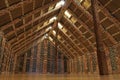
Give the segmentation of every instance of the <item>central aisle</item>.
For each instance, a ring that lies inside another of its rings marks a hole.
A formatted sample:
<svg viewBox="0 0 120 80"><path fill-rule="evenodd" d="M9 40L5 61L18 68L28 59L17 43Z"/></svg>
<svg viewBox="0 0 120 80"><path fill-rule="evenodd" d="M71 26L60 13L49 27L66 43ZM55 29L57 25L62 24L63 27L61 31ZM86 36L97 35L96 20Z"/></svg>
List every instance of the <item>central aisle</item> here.
<svg viewBox="0 0 120 80"><path fill-rule="evenodd" d="M110 75L106 76L108 75L104 76L101 76L101 77L97 75L72 75L74 74L68 75L54 75L50 74L52 75L47 75L33 74L17 74L13 75L0 75L0 80L120 80L120 75Z"/></svg>

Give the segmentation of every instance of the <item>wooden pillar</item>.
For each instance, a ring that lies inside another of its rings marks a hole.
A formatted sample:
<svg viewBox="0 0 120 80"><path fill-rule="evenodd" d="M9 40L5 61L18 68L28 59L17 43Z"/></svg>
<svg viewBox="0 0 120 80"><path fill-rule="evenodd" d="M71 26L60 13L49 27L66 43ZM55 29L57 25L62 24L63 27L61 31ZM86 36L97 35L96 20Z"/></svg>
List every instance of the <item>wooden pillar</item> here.
<svg viewBox="0 0 120 80"><path fill-rule="evenodd" d="M21 56L17 56L16 66L15 71L15 73L17 73L21 70L19 70L20 66Z"/></svg>
<svg viewBox="0 0 120 80"><path fill-rule="evenodd" d="M43 67L43 72L44 74L47 73L47 59L48 47L47 45L48 41L46 40L44 40L44 54Z"/></svg>
<svg viewBox="0 0 120 80"><path fill-rule="evenodd" d="M52 57L53 53L52 48L52 44L50 42L50 73L54 72L52 71L53 69L52 70L53 63L52 65L53 61L53 58Z"/></svg>
<svg viewBox="0 0 120 80"><path fill-rule="evenodd" d="M97 53L95 52L94 51L91 55L91 60L92 72L94 74L99 74L99 68L98 64ZM94 63L95 67L93 66ZM95 68L95 71L94 69Z"/></svg>
<svg viewBox="0 0 120 80"><path fill-rule="evenodd" d="M117 65L118 69L118 73L120 73L120 43L115 46L115 47L117 50L117 59L116 57L117 61L117 63L118 67ZM111 64L109 65L111 68L112 70ZM110 57L109 58L110 60Z"/></svg>
<svg viewBox="0 0 120 80"><path fill-rule="evenodd" d="M72 72L73 74L75 69L74 68L74 59L72 59Z"/></svg>
<svg viewBox="0 0 120 80"><path fill-rule="evenodd" d="M62 62L62 73L64 73L64 55L62 54L61 56L62 60L61 58Z"/></svg>
<svg viewBox="0 0 120 80"><path fill-rule="evenodd" d="M92 54L89 55L90 65L90 73L94 74L93 73L93 69L92 60Z"/></svg>
<svg viewBox="0 0 120 80"><path fill-rule="evenodd" d="M17 63L17 55L15 55L14 58L13 70L13 72L14 74L16 69Z"/></svg>
<svg viewBox="0 0 120 80"><path fill-rule="evenodd" d="M31 49L31 53L30 62L30 72L32 72L33 62L34 50L34 45Z"/></svg>
<svg viewBox="0 0 120 80"><path fill-rule="evenodd" d="M71 73L73 73L73 70L72 59L70 61Z"/></svg>
<svg viewBox="0 0 120 80"><path fill-rule="evenodd" d="M109 52L109 48L105 45L104 46L106 55L105 53L106 57L106 58L108 69L108 73L111 74L112 74L112 68L110 58L109 54L110 56ZM119 71L119 70L118 69L118 71Z"/></svg>
<svg viewBox="0 0 120 80"><path fill-rule="evenodd" d="M8 70L6 71L10 72L10 68L11 58L11 54L9 54L9 58L8 65Z"/></svg>
<svg viewBox="0 0 120 80"><path fill-rule="evenodd" d="M6 55L4 53L4 57L2 65L2 72L5 72L6 64L5 66L6 60Z"/></svg>
<svg viewBox="0 0 120 80"><path fill-rule="evenodd" d="M58 45L57 41L58 37L58 28L56 31L56 35L55 48L55 74L59 73L58 72L58 47L57 49ZM57 27L58 23L58 21L55 22L55 27Z"/></svg>
<svg viewBox="0 0 120 80"><path fill-rule="evenodd" d="M5 64L6 68L5 71L8 72L9 70L8 71L9 67L9 58L10 60L9 56L9 52L6 53L8 54L6 58L6 63Z"/></svg>
<svg viewBox="0 0 120 80"><path fill-rule="evenodd" d="M40 53L41 49L40 45L41 47L40 42L37 47L37 61L36 68L36 72L39 72L40 70Z"/></svg>
<svg viewBox="0 0 120 80"><path fill-rule="evenodd" d="M70 73L72 73L72 59L70 59Z"/></svg>
<svg viewBox="0 0 120 80"><path fill-rule="evenodd" d="M69 60L67 60L67 73L71 73L70 72Z"/></svg>
<svg viewBox="0 0 120 80"><path fill-rule="evenodd" d="M77 59L74 59L74 61L75 73L77 73Z"/></svg>
<svg viewBox="0 0 120 80"><path fill-rule="evenodd" d="M3 59L5 55L3 54L5 54L4 51L5 41L3 37L4 36L3 32L0 31L0 69L1 67L0 73L4 71L3 69L4 65L3 66L4 59Z"/></svg>
<svg viewBox="0 0 120 80"><path fill-rule="evenodd" d="M9 58L10 60L9 55L9 51L7 54L5 66L6 66L5 71L8 72L9 70L8 71L9 67Z"/></svg>
<svg viewBox="0 0 120 80"><path fill-rule="evenodd" d="M77 66L77 72L79 75L80 71L80 57L78 57Z"/></svg>
<svg viewBox="0 0 120 80"><path fill-rule="evenodd" d="M68 68L69 66L68 70L69 68L69 73L71 73L71 63L69 58L68 63Z"/></svg>
<svg viewBox="0 0 120 80"><path fill-rule="evenodd" d="M83 56L79 56L79 72L81 75L82 71L82 62L81 57Z"/></svg>
<svg viewBox="0 0 120 80"><path fill-rule="evenodd" d="M24 56L24 60L23 69L23 73L27 72L26 71L26 67L27 57L27 53L25 53Z"/></svg>
<svg viewBox="0 0 120 80"><path fill-rule="evenodd" d="M83 70L81 71L83 75L84 71L84 59L82 54L81 59L81 64L82 62L81 66L82 68L81 69Z"/></svg>
<svg viewBox="0 0 120 80"><path fill-rule="evenodd" d="M108 74L108 70L107 65L105 54L103 44L104 44L102 40L102 35L101 34L102 32L100 30L100 25L99 16L97 11L98 9L97 10L98 7L97 0L91 0L91 4L92 8L93 16L94 28L96 40L97 52L98 63L99 69L99 74L102 75L107 75Z"/></svg>
<svg viewBox="0 0 120 80"><path fill-rule="evenodd" d="M69 66L68 70L69 68L69 73L71 73L71 59L69 59L68 62L68 68Z"/></svg>
<svg viewBox="0 0 120 80"><path fill-rule="evenodd" d="M86 64L87 68L86 66L87 70L86 68L88 75L90 72L90 57L89 59L90 55L88 54L86 54Z"/></svg>
<svg viewBox="0 0 120 80"><path fill-rule="evenodd" d="M84 67L83 72L85 75L86 69L86 64L85 55L83 55L83 65Z"/></svg>

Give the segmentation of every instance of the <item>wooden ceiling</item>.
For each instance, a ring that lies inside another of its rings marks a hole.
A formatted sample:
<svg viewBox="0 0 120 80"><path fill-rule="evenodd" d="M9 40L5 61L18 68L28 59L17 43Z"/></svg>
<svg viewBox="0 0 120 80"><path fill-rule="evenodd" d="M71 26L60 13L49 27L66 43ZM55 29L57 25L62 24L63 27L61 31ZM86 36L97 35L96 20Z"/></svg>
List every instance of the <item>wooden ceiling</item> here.
<svg viewBox="0 0 120 80"><path fill-rule="evenodd" d="M96 51L96 45L94 33L93 19L92 15L91 6L90 0L65 0L65 4L61 6L57 7L56 6L61 1L59 0L1 0L0 5L0 30L3 32L7 42L13 53L16 54L24 52L24 51L29 49L29 48L33 46L31 45L37 41L46 34L50 35L48 37L54 39L52 40L53 44L56 40L58 43L59 48L70 58L75 58L73 57L79 56L83 54L87 54L92 53ZM120 4L119 6L120 0L98 0L98 6L96 6L98 9L99 16L101 27L101 32L103 41L105 45L109 47L114 45L120 43ZM60 29L57 27L55 27L56 20L50 21L50 20L54 17L58 18L56 19L63 27ZM58 28L58 34L59 38L57 39L56 39L54 34L53 33L53 29L55 32ZM65 14L65 12L69 12L69 16ZM52 29L46 30L50 27L51 25Z"/></svg>

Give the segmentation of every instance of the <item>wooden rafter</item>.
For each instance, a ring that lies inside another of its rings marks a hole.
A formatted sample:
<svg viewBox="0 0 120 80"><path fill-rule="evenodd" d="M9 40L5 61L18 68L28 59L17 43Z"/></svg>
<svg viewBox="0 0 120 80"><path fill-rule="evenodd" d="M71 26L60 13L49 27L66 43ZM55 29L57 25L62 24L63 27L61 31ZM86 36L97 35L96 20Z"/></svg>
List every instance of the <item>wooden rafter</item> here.
<svg viewBox="0 0 120 80"><path fill-rule="evenodd" d="M71 4L72 0L66 0L65 3L65 4L60 11L57 18L58 23L59 21L62 17L63 16L65 11L69 6ZM50 35L52 32L52 30L53 30L57 27L52 26L54 27L52 29L49 33ZM54 24L55 26L55 21Z"/></svg>
<svg viewBox="0 0 120 80"><path fill-rule="evenodd" d="M67 38L68 42L73 44L73 46L71 47L75 48L73 49L77 51L77 54L75 55L79 55L80 53L80 55L84 54L82 50L78 47L79 46L75 44L73 40L68 37L67 34L60 30L59 31L59 35L61 35L61 37L64 36L63 38L66 37L65 42Z"/></svg>
<svg viewBox="0 0 120 80"><path fill-rule="evenodd" d="M70 33L71 34L75 37L78 42L79 40L79 44L76 45L80 45L84 47L84 49L88 50L86 51L89 52L89 51L85 46L83 43L85 41L83 41L77 36L75 36L73 32L76 32L71 30L70 31L69 29L66 25L62 25L68 30L69 30ZM82 50L82 49L81 48L81 50Z"/></svg>
<svg viewBox="0 0 120 80"><path fill-rule="evenodd" d="M120 22L114 17L113 17L111 13L98 1L98 5L99 3L98 7L106 16L107 17L116 25L114 26L117 26L120 31L120 26L119 28Z"/></svg>
<svg viewBox="0 0 120 80"><path fill-rule="evenodd" d="M89 18L92 22L93 20L91 13L84 9L83 6L79 5L79 7L73 0L73 4L77 5L75 6L79 8L77 9L80 9L84 14L85 12L85 14L88 18L88 20ZM108 32L104 30L102 24L101 27L100 27L103 32L107 33L108 38L114 43L112 44L116 44L117 42ZM108 36L108 34L109 34L109 35Z"/></svg>
<svg viewBox="0 0 120 80"><path fill-rule="evenodd" d="M12 25L14 30L13 33L15 33L16 37L17 35L15 27L15 24L13 23ZM8 0L5 0L5 3L8 9L10 6ZM11 23L13 20L13 19L12 15L10 11L8 11L10 17Z"/></svg>
<svg viewBox="0 0 120 80"><path fill-rule="evenodd" d="M52 10L36 18L32 20L27 23L26 23L20 27L15 30L19 30L24 28L24 27L29 25L38 20L39 20L44 17L55 12L56 11L57 11L61 8L57 8L57 9ZM8 36L14 33L12 30L9 34L5 34ZM5 27L5 26L4 25L4 27Z"/></svg>
<svg viewBox="0 0 120 80"><path fill-rule="evenodd" d="M67 22L73 27L74 27L75 31L77 31L78 32L80 36L85 38L85 37L74 24L71 23L70 20L64 17ZM92 45L92 47L94 50L94 46L86 37L86 41L89 41L90 44L92 44L87 46L90 46ZM86 48L85 45L84 47ZM81 41L83 42L85 41ZM82 43L82 44L83 44L84 43Z"/></svg>
<svg viewBox="0 0 120 80"><path fill-rule="evenodd" d="M14 43L14 45L19 44L20 40L18 41L16 42L18 43ZM53 12L54 12L54 11L53 10ZM24 28L24 27L23 26L23 28ZM20 29L21 29L21 28L20 27ZM23 34L24 34L24 33L23 32ZM21 35L22 35L22 34L21 33ZM32 35L32 34L31 33L31 35ZM25 39L25 38L24 37L24 39Z"/></svg>
<svg viewBox="0 0 120 80"><path fill-rule="evenodd" d="M39 35L45 32L45 29L48 27L53 23L49 24L49 25L45 26L37 32L29 37L29 38L24 41L22 43L17 44L16 46L13 47L13 50L15 50L22 47L23 46L30 42L32 38L34 43L34 40L37 40L35 39ZM25 43L24 45L22 43ZM28 47L27 45L26 47ZM27 40L30 40L30 41ZM26 42L26 43L25 43Z"/></svg>
<svg viewBox="0 0 120 80"><path fill-rule="evenodd" d="M98 5L97 0L91 0L92 7L91 5L92 8L93 18L94 23L93 21L94 24L95 34L96 41L97 53L98 64L99 72L100 75L107 75L108 74L108 70L107 61L105 53L104 44L102 40L102 37L100 29L100 23L99 16L97 10L98 9L97 6Z"/></svg>
<svg viewBox="0 0 120 80"><path fill-rule="evenodd" d="M8 11L10 11L19 7L21 7L22 4L25 4L30 3L34 0L25 0L23 1L18 3L8 7L4 9L0 10L0 15L2 15L6 13L8 13Z"/></svg>
<svg viewBox="0 0 120 80"><path fill-rule="evenodd" d="M53 38L54 41L55 39L58 43L60 45L67 51L67 54L68 52L72 59L73 58L75 57L75 54L72 53L61 41L57 39L58 40L56 40L54 35L53 34L49 35Z"/></svg>
<svg viewBox="0 0 120 80"><path fill-rule="evenodd" d="M33 28L37 27L42 24L47 20L51 18L50 16L49 18L48 18L45 20L41 22L34 27ZM22 42L20 41L25 39L25 37L23 38L13 44L12 46L19 44L19 42ZM10 42L9 40L9 43L13 42L14 40L13 38ZM26 33L23 33L18 36L25 34ZM31 35L33 34L30 34L26 36L26 37ZM30 32L28 31L30 30L26 31L26 32ZM42 27L41 26L41 28L42 28Z"/></svg>
<svg viewBox="0 0 120 80"><path fill-rule="evenodd" d="M4 30L10 26L14 23L15 24L22 20L23 19L32 15L33 14L38 12L42 9L44 9L50 6L51 5L55 4L60 0L56 0L52 2L43 6L32 11L26 14L22 17L20 18L22 19L18 18L17 18L11 22L1 27L1 30Z"/></svg>
<svg viewBox="0 0 120 80"><path fill-rule="evenodd" d="M37 40L39 39L47 33L50 31L46 31L48 32L42 32L40 36L40 34L38 35L36 36L38 37L33 38L27 43L23 46L13 51L13 53L17 54L15 53L20 52L21 52L21 49L25 49L23 48L27 47L31 45L31 43L33 43ZM27 49L26 48L26 50L27 50Z"/></svg>
<svg viewBox="0 0 120 80"><path fill-rule="evenodd" d="M62 52L66 57L70 59L72 57L68 56L70 55L66 53L69 53L60 45L59 44L60 48L58 46L58 50L62 51ZM54 42L49 40L54 46L55 47L54 43L52 43Z"/></svg>

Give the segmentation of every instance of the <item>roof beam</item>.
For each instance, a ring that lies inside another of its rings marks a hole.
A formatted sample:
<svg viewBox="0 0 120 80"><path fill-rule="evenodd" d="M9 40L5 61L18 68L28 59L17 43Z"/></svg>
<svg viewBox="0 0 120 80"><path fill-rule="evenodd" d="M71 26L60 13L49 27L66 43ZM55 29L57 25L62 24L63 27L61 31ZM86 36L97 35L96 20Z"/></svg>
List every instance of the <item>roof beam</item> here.
<svg viewBox="0 0 120 80"><path fill-rule="evenodd" d="M68 37L66 33L59 29L59 31L62 37L62 34L65 38L66 36L66 39L70 40L67 42L72 42L70 43L74 44L74 47L76 48L74 48L77 52L78 54L76 55L81 54L85 54L84 53L78 46L77 44L76 46L76 44L72 39ZM65 39L65 41L66 41L66 40ZM72 45L72 47L73 47L73 46ZM82 53L80 53L80 52L81 52Z"/></svg>
<svg viewBox="0 0 120 80"><path fill-rule="evenodd" d="M45 32L43 31L42 30L41 35L39 33L36 37L32 38L31 39L31 40L21 47L17 48L19 49L13 50L13 53L17 53L18 51L22 51L20 50L31 45L31 43L33 43L39 39L47 33L50 31Z"/></svg>
<svg viewBox="0 0 120 80"><path fill-rule="evenodd" d="M77 20L83 26L84 26L84 27L94 37L94 33L89 29L89 27L82 21L80 19L78 19L78 17L69 8L68 10ZM77 30L78 33L81 33L80 36L83 36L83 34L81 32L79 32L79 30L78 30L78 26L75 25L74 26L76 26L75 29ZM68 22L72 24L66 17L64 17L68 23ZM83 43L82 43L83 41L80 41L81 44L87 49L83 44ZM78 37L75 37L78 38ZM72 34L74 34L72 33ZM67 28L67 27L66 27ZM92 43L91 44L92 44ZM93 46L93 45L92 46Z"/></svg>
<svg viewBox="0 0 120 80"><path fill-rule="evenodd" d="M85 48L89 53L89 51L85 45L82 43L85 41L80 40L80 38L79 37L74 35L74 33L75 32L77 31L72 32L74 31L71 30L70 31L68 27L64 25L64 27L68 30L69 30L70 33L75 37L78 42L79 40L80 45L84 46L84 50ZM82 36L81 35L81 37L82 37ZM78 44L77 43L77 45L78 45Z"/></svg>
<svg viewBox="0 0 120 80"><path fill-rule="evenodd" d="M21 7L21 5L26 4L33 2L33 0L26 0L22 1L7 8L0 10L0 16L6 13L9 13L7 12L15 9L19 7ZM43 7L45 8L51 5L51 4L55 4L59 1L61 0L55 0L51 2L44 6L43 6L40 8L37 9L41 9L42 7L43 10Z"/></svg>
<svg viewBox="0 0 120 80"><path fill-rule="evenodd" d="M83 6L80 5L78 6L75 1L72 1L74 5L75 4L77 8L79 8L84 13L85 13L85 14L88 17L88 19L90 19L91 21L93 21L93 18L92 16L91 13L89 13L88 11L83 8ZM100 29L105 33L107 33L108 38L113 42L113 44L116 44L117 42L113 37L113 36L108 33L106 30L103 29L103 26L101 25ZM109 34L109 35L108 35Z"/></svg>
<svg viewBox="0 0 120 80"><path fill-rule="evenodd" d="M15 33L15 36L17 36L15 25L14 22L12 25L13 31L11 32ZM5 3L8 9L10 6L8 0L5 0ZM11 23L13 20L13 19L12 15L10 11L8 11L10 17Z"/></svg>
<svg viewBox="0 0 120 80"><path fill-rule="evenodd" d="M32 15L33 14L38 12L42 9L44 9L50 6L51 5L55 4L60 0L56 0L51 2L50 3L43 6L32 11L20 18L18 18L7 24L3 26L2 25L0 29L3 30L7 29L7 28L13 24L15 24L22 20L23 19ZM28 1L29 3L29 0Z"/></svg>
<svg viewBox="0 0 120 80"><path fill-rule="evenodd" d="M98 6L98 7L105 15L106 16L110 19L108 20L111 20L116 26L120 31L120 25L119 27L120 23L114 16L113 18L112 14L102 5L99 1L97 1L99 5Z"/></svg>
<svg viewBox="0 0 120 80"><path fill-rule="evenodd" d="M58 39L56 40L55 36L52 34L49 36L53 38L53 40L57 41L59 45L60 45L68 52L71 57L71 58L75 58L77 56L75 54L71 53L71 52L62 42Z"/></svg>
<svg viewBox="0 0 120 80"><path fill-rule="evenodd" d="M20 43L15 45L11 48L14 50L22 46L22 43L27 42L25 43L30 42L28 40L34 39L36 37L40 34L46 31L44 30L51 25L54 23L52 23L48 25L46 26L45 26L41 29L35 33L33 34L32 32L30 37L29 35L29 38L25 40L21 43L19 42Z"/></svg>
<svg viewBox="0 0 120 80"><path fill-rule="evenodd" d="M65 17L64 17L69 24L74 27L74 29L78 32L80 36L85 37L74 24L71 23L70 20ZM94 49L94 45L86 38L86 40L87 42L88 40L91 45L88 46L92 46L93 50ZM84 42L84 41L83 40L83 42Z"/></svg>
<svg viewBox="0 0 120 80"><path fill-rule="evenodd" d="M58 23L59 21L62 17L63 16L65 11L69 6L71 4L72 0L65 0L65 4L60 11L57 18ZM50 32L48 33L51 34L52 32L53 29L54 30L56 28L55 23L56 23L55 21L52 29Z"/></svg>
<svg viewBox="0 0 120 80"><path fill-rule="evenodd" d="M24 27L29 25L38 20L39 20L44 17L55 12L56 11L57 11L61 8L57 8L57 9L52 10L36 18L32 20L27 23L26 23L20 27L15 30L19 30L24 28ZM14 33L13 31L9 33L6 35L8 36ZM5 26L4 25L4 27L5 27Z"/></svg>
<svg viewBox="0 0 120 80"><path fill-rule="evenodd" d="M65 0L65 4L62 8L58 16L57 22L58 21L63 17L61 16L63 16L65 11L69 6L73 0Z"/></svg>
<svg viewBox="0 0 120 80"><path fill-rule="evenodd" d="M93 17L93 20L95 32L96 43L97 51L97 56L98 62L99 74L102 75L108 75L108 68L106 54L105 55L106 52L104 48L105 48L104 44L102 40L102 37L100 27L99 14L97 8L98 10L97 5L98 5L97 0L91 0L91 5Z"/></svg>
<svg viewBox="0 0 120 80"><path fill-rule="evenodd" d="M94 36L94 33L90 30L89 26L84 23L86 22L84 22L77 17L74 12L72 12L69 8L68 10L77 20L82 26L84 26L85 29L93 36Z"/></svg>
<svg viewBox="0 0 120 80"><path fill-rule="evenodd" d="M62 51L62 52L68 59L72 58L66 53L68 53L60 44L59 46L61 47L58 47L58 50ZM53 42L53 41L48 40L54 45L55 48L55 46Z"/></svg>
<svg viewBox="0 0 120 80"><path fill-rule="evenodd" d="M10 11L19 7L21 7L22 4L25 4L30 3L34 0L25 0L23 1L18 3L4 9L0 10L0 16L6 13L8 13L8 11Z"/></svg>
<svg viewBox="0 0 120 80"><path fill-rule="evenodd" d="M11 45L13 46L19 44L19 42L22 42L20 41L25 39L25 37L22 39L21 39L13 44ZM35 32L26 36L26 37L30 36L35 33L37 32L33 31ZM46 25L47 26L48 26L52 24L53 24L53 22ZM45 26L40 27L44 29ZM23 34L25 33L23 33L18 36L18 37ZM9 41L9 43L13 42L11 41L13 40ZM41 23L36 26L36 27L40 25ZM44 22L45 21L41 22L44 23ZM29 31L30 30L26 31L29 32ZM33 26L33 28L34 28L34 27Z"/></svg>
<svg viewBox="0 0 120 80"><path fill-rule="evenodd" d="M49 18L48 18L44 21L40 22L39 24L34 27L33 28L37 27L42 24L47 20L51 18L50 16ZM16 42L13 44L11 45L17 44L23 39L20 39L20 40ZM23 33L17 36L19 37L19 36L24 34L30 31L28 29L28 31ZM7 41L10 43L14 41L16 39L11 39L13 40ZM25 36L27 37L28 36L30 35ZM26 37L23 38L24 40L25 38ZM50 24L51 24L51 23L50 22Z"/></svg>

